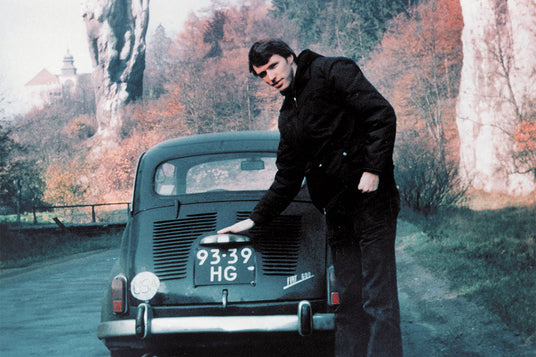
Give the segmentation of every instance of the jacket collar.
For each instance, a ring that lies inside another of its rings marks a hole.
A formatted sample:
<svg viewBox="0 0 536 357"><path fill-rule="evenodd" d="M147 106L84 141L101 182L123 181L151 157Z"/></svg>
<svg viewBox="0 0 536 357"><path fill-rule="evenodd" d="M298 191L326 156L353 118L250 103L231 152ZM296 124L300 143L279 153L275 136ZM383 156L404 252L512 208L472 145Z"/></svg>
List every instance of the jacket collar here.
<svg viewBox="0 0 536 357"><path fill-rule="evenodd" d="M303 85L306 82L310 79L310 71L308 70L312 62L316 59L323 56L312 51L307 49L300 53L296 60L297 66L296 74L292 83L290 87L286 90L281 92L282 95L287 96L295 96L296 93Z"/></svg>

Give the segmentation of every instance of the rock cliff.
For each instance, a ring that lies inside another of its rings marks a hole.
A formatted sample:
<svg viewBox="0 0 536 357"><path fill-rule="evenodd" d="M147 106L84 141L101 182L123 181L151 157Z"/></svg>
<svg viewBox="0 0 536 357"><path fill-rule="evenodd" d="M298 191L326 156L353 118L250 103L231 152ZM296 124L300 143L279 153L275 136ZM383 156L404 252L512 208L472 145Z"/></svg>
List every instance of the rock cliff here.
<svg viewBox="0 0 536 357"><path fill-rule="evenodd" d="M460 172L473 187L489 192L507 193L513 195L526 195L535 191L536 185L534 174L519 166L513 158L515 145L513 136L515 128L522 116L526 114L529 105L536 100L536 0L460 0L464 22L464 28L462 36L464 61L457 107L457 121L460 137Z"/></svg>
<svg viewBox="0 0 536 357"><path fill-rule="evenodd" d="M94 69L93 74L95 86L96 112L98 124L97 139L100 141L96 150L104 150L109 147L117 145L122 123L122 114L125 104L142 95L143 75L145 64L146 34L149 17L149 0L82 0L83 16L86 25L90 52Z"/></svg>

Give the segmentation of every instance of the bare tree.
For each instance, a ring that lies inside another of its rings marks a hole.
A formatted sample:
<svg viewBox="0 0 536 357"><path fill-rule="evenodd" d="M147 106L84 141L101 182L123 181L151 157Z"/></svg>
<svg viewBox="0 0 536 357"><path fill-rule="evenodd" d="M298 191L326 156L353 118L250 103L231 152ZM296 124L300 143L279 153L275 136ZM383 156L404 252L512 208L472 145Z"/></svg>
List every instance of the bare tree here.
<svg viewBox="0 0 536 357"><path fill-rule="evenodd" d="M492 4L494 13L494 27L487 30L485 44L488 58L494 66L493 77L502 84L503 91L493 100L499 105L505 104L511 108L512 120L506 120L495 126L514 142L520 145L510 147L499 159L503 162L504 167L514 173L525 174L531 172L536 173L536 158L535 149L529 144L536 140L533 132L536 125L536 97L516 86L516 82L519 78L519 68L516 68L516 54L514 33L508 7L508 2L504 0L494 0ZM527 83L536 78L536 66L528 73L522 73ZM536 39L536 30L532 29L531 34Z"/></svg>

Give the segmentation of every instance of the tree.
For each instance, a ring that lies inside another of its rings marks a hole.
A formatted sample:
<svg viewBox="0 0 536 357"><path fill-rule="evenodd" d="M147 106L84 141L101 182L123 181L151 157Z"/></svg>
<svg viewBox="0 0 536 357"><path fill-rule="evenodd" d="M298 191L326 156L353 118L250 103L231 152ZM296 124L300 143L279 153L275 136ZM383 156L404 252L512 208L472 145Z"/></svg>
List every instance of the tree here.
<svg viewBox="0 0 536 357"><path fill-rule="evenodd" d="M59 98L47 103L41 108L35 108L20 117L16 118L12 136L17 142L27 149L28 158L40 163L45 167L55 159L65 160L67 156L86 149L84 145L86 139L93 137L97 128L97 124L93 114L85 114L78 101L72 98Z"/></svg>
<svg viewBox="0 0 536 357"><path fill-rule="evenodd" d="M224 12L220 10L218 10L213 13L212 18L207 21L203 33L203 41L209 45L210 45L210 49L206 55L206 58L218 57L222 54L222 50L220 44L224 37L224 27L226 20L226 16Z"/></svg>
<svg viewBox="0 0 536 357"><path fill-rule="evenodd" d="M67 160L54 160L48 165L45 173L46 183L46 189L44 197L45 201L54 205L67 205L82 204L86 202L86 196L90 189L91 183L88 176L93 168L89 168L89 162L78 155L76 155Z"/></svg>
<svg viewBox="0 0 536 357"><path fill-rule="evenodd" d="M518 171L523 174L524 173L532 172L536 178L536 105L532 104L532 108L531 112L523 117L517 126L514 133L514 138L516 145L515 149L516 151L514 155L515 165Z"/></svg>
<svg viewBox="0 0 536 357"><path fill-rule="evenodd" d="M506 168L520 174L526 174L532 172L536 179L536 95L534 95L534 79L536 79L536 68L519 68L522 66L516 66L516 57L514 41L514 34L508 9L508 1L492 1L494 17L494 26L486 32L485 39L486 55L495 68L492 80L501 84L502 94L493 100L499 103L503 103L510 107L513 115L513 120L503 120L498 128L514 141L514 146L502 160ZM529 36L535 37L536 31L533 27ZM513 157L513 170L510 162ZM525 82L529 86L522 86Z"/></svg>
<svg viewBox="0 0 536 357"><path fill-rule="evenodd" d="M83 99L87 93L83 91L76 91L69 95L54 99L44 104L42 108L35 108L15 119L11 134L13 141L22 148L17 156L11 159L13 163L20 161L26 164L19 170L27 173L23 179L23 190L30 184L35 192L36 202L42 198L50 203L74 204L83 202L83 190L68 188L72 184L73 180L87 178L87 173L81 173L86 167L86 156L90 146L88 140L92 139L97 129L97 124L91 108Z"/></svg>
<svg viewBox="0 0 536 357"><path fill-rule="evenodd" d="M200 133L220 131L258 129L272 127L277 117L277 110L273 105L279 97L273 93L266 95L268 89L248 73L247 54L250 45L256 40L263 37L281 37L285 34L293 36L292 26L281 26L273 19L266 16L268 8L264 2L257 0L246 6L226 8L224 16L216 9L208 17L200 18L194 15L188 20L183 31L176 42L176 67L172 77L172 85L177 87L180 102L184 105L183 118L191 133ZM217 33L209 34L208 29L214 29ZM219 55L215 56L216 43ZM219 31L223 23L223 34Z"/></svg>
<svg viewBox="0 0 536 357"><path fill-rule="evenodd" d="M458 140L455 119L455 107L462 63L461 34L463 25L460 6L458 0L433 0L406 11L391 21L381 43L371 55L365 67L365 71L369 77L391 101L398 113L398 126L397 143L395 150L396 173L403 201L410 207L426 214L433 212L440 206L456 203L463 195L466 188L459 179L457 169L458 155Z"/></svg>
<svg viewBox="0 0 536 357"><path fill-rule="evenodd" d="M358 61L364 62L371 50L377 45L386 29L388 21L400 13L408 10L412 2L407 0L363 0L359 1L349 0L314 0L305 2L297 0L274 0L271 14L275 17L290 21L298 26L298 42L300 47L308 47L316 45L323 49L353 58ZM413 1L414 5L418 1Z"/></svg>
<svg viewBox="0 0 536 357"><path fill-rule="evenodd" d="M379 48L372 56L367 67L388 95L393 96L399 112L406 117L414 120L407 127L415 128L421 126L425 134L430 137L440 162L445 163L449 152L449 147L455 134L454 112L462 62L461 33L463 24L459 0L434 0L408 11L407 15L402 13L393 20Z"/></svg>
<svg viewBox="0 0 536 357"><path fill-rule="evenodd" d="M144 75L144 99L157 99L162 95L167 93L166 85L169 80L172 66L171 61L172 52L171 51L173 41L167 36L165 28L160 23L155 30L147 47L146 64Z"/></svg>
<svg viewBox="0 0 536 357"><path fill-rule="evenodd" d="M284 21L289 20L295 24L298 28L298 42L300 46L308 46L312 44L318 43L322 32L322 23L320 20L328 2L324 0L311 0L307 1L293 0L273 0L272 2L273 10L271 10L271 15L275 18L281 17Z"/></svg>
<svg viewBox="0 0 536 357"><path fill-rule="evenodd" d="M43 195L44 185L38 166L35 161L24 157L25 150L22 146L14 141L11 137L11 130L4 128L0 123L0 206L14 210L19 209L19 211L29 210L32 206L40 204Z"/></svg>

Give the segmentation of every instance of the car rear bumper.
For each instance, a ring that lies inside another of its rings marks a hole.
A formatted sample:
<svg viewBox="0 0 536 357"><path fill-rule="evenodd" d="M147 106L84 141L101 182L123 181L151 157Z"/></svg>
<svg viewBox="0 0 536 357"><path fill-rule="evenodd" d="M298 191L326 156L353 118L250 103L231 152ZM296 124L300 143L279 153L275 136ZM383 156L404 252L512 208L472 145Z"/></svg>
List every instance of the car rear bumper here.
<svg viewBox="0 0 536 357"><path fill-rule="evenodd" d="M312 314L311 307L308 301L303 301L299 303L297 315L230 316L204 316L182 317L166 317L152 318L152 308L147 304L140 304L136 319L100 322L97 331L97 336L102 339L128 337L135 336L142 339L152 336L171 334L214 333L238 333L261 332L297 332L304 336L316 331L334 331L334 313L318 313Z"/></svg>

